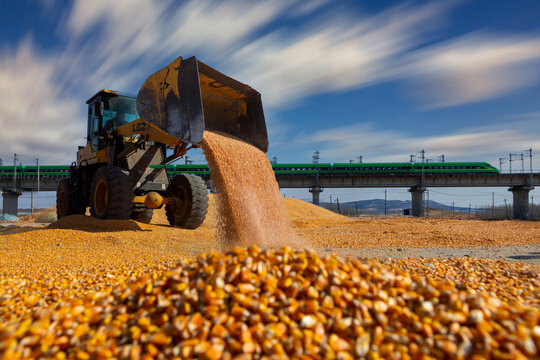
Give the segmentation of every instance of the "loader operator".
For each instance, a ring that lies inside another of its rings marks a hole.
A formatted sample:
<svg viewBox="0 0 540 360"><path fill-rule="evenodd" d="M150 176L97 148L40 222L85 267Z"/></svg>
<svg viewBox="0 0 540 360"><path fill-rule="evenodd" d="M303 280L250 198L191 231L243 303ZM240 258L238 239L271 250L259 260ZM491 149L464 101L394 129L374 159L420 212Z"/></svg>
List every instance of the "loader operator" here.
<svg viewBox="0 0 540 360"><path fill-rule="evenodd" d="M114 118L107 120L103 128L104 131L109 131L122 125L126 124L127 122L125 119L125 114L121 112L117 112Z"/></svg>

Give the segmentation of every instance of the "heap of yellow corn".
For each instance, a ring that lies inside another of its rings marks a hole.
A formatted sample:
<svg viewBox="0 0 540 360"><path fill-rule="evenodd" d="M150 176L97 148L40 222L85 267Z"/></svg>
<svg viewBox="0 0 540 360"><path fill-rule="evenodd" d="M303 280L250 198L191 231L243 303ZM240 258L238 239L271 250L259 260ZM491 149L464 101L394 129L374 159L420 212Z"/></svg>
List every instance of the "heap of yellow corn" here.
<svg viewBox="0 0 540 360"><path fill-rule="evenodd" d="M465 359L523 359L536 357L540 348L539 309L515 301L508 303L467 286L448 280L437 281L427 277L412 275L398 268L366 263L358 260L342 261L333 256L319 257L315 252L286 249L274 250L252 248L204 254L193 261L181 263L171 271L161 270L129 280L114 287L106 286L71 300L61 299L47 303L34 294L14 302L15 293L0 292L1 315L8 320L0 324L0 356L6 359L30 358L121 359L259 359L297 358L302 359ZM24 304L25 310L15 317L6 315L6 304Z"/></svg>

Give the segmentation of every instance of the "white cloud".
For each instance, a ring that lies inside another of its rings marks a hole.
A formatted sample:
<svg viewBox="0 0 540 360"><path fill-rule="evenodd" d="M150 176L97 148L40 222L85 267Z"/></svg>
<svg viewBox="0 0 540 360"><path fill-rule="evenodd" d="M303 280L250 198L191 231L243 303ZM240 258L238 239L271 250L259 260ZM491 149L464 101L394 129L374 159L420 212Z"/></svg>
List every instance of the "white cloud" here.
<svg viewBox="0 0 540 360"><path fill-rule="evenodd" d="M295 33L285 29L275 31L244 46L234 53L227 66L238 78L246 79L264 95L265 103L272 107L278 107L310 95L361 87L393 78L397 75L393 70L401 55L415 46L425 39L425 33L430 27L433 21L447 8L439 3L416 8L400 7L391 9L371 17L357 18L340 12L334 13L330 16L318 19L306 25L302 31Z"/></svg>
<svg viewBox="0 0 540 360"><path fill-rule="evenodd" d="M40 157L44 163L69 162L75 158L76 144L83 142L82 137L85 131L84 123L80 117L78 109L83 101L76 101L66 96L60 87L56 85L54 59L45 57L36 53L30 40L25 40L12 54L0 56L0 97L1 101L0 112L0 156L7 164L15 152L26 158Z"/></svg>
<svg viewBox="0 0 540 360"><path fill-rule="evenodd" d="M491 34L472 34L451 40L419 51L410 56L409 63L402 68L404 75L411 77L415 86L413 90L414 95L419 96L425 107L431 108L452 106L480 101L495 98L536 83L540 78L540 72L537 68L540 64L540 37L510 36Z"/></svg>
<svg viewBox="0 0 540 360"><path fill-rule="evenodd" d="M364 155L365 162L372 162L383 161L387 162L400 161L407 161L410 155L422 149L426 150L427 157L431 157L445 154L447 161L461 161L465 160L486 161L498 166L498 157L510 153L520 152L526 148L540 149L540 140L537 135L540 130L540 123L533 121L524 121L514 124L509 128L507 124L465 128L458 130L454 133L441 135L414 136L398 131L382 130L371 124L365 123L326 129L322 129L312 134L301 134L290 143L301 146L309 144L313 149L317 148L325 159L336 162L345 162L359 155Z"/></svg>
<svg viewBox="0 0 540 360"><path fill-rule="evenodd" d="M537 81L537 65L540 58L540 37L474 34L416 50L432 38L430 31L439 27L447 11L456 2L397 6L376 14L360 13L340 5L330 7L327 0L308 2L297 0L271 1L232 0L227 2L204 0L191 0L181 3L170 0L90 1L76 0L57 28L66 48L47 54L35 51L31 42L22 43L15 53L4 50L0 52L0 86L3 106L0 112L2 151L27 153L38 152L62 162L71 158L85 131L85 99L101 88L111 88L135 93L148 75L166 65L175 57L196 55L201 60L231 76L254 87L262 93L265 109L275 112L310 95L355 89L386 81L405 78L414 82L419 95L426 106L439 107L479 101L503 95ZM375 130L367 125L356 125L346 129L335 129L330 135L343 143L330 151L336 156L354 154L364 149L347 136L358 138L367 133L362 142L373 147L383 144L393 155L407 147L420 148L397 132ZM481 141L460 133L451 138L422 139L442 150L441 142L468 144ZM272 137L288 140L287 134L296 128L277 122L268 125ZM503 129L489 136L520 137L520 132ZM304 17L300 27L286 25L298 17ZM345 130L358 132L351 136ZM524 140L532 136L525 132Z"/></svg>
<svg viewBox="0 0 540 360"><path fill-rule="evenodd" d="M146 76L181 55L187 57L194 55L206 62L227 61L228 56L239 46L248 40L260 28L277 19L298 0L274 1L266 0L260 1L234 0L226 2L220 2L208 0L187 1L179 5L171 1L158 2L147 0L119 1L96 0L91 2L79 0L74 5L60 31L70 40L70 46L66 52L71 53L70 59L83 52L84 56L78 56L77 61L68 64L74 74L82 70L93 75L89 78L94 83L110 82L121 86L138 88Z"/></svg>
<svg viewBox="0 0 540 360"><path fill-rule="evenodd" d="M111 3L105 0L87 1L79 0L74 5L63 27L70 40L66 64L72 74L89 73L90 84L112 83L137 89L148 74L180 55L188 56L195 54L199 59L256 88L263 94L266 108L279 108L286 104L310 95L332 91L352 89L387 80L399 75L395 71L402 55L425 40L427 32L435 26L434 20L440 18L449 5L439 3L420 6L398 6L371 16L350 13L342 7L318 16L300 28L282 25L270 31L262 29L282 18L293 17L311 13L326 4L327 0L307 4L299 0L263 1L232 0L224 3L208 0L188 1L178 6L170 2L155 3L149 0L117 1Z"/></svg>

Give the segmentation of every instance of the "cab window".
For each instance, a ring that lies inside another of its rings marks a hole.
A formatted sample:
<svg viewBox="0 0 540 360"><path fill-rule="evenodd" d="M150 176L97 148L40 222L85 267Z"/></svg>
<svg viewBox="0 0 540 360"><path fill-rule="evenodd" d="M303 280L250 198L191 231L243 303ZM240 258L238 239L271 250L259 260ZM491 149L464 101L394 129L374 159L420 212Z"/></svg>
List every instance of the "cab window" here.
<svg viewBox="0 0 540 360"><path fill-rule="evenodd" d="M104 115L102 121L103 128L112 127L116 128L139 118L136 108L136 100L137 99L125 96L115 96L104 99Z"/></svg>

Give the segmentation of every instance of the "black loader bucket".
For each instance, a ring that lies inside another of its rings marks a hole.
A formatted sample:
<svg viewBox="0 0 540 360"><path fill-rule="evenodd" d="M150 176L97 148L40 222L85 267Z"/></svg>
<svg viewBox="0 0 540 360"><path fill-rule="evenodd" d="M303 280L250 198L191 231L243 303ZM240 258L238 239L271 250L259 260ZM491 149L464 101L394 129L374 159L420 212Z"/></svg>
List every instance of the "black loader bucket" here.
<svg viewBox="0 0 540 360"><path fill-rule="evenodd" d="M256 90L221 73L199 61L194 57L184 60L180 57L167 66L149 77L139 91L137 98L137 111L142 119L157 126L161 129L185 142L197 145L202 140L204 130L218 131L233 135L238 138L255 146L266 153L268 149L268 138L260 94Z"/></svg>

